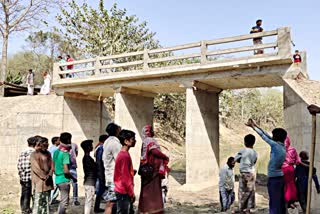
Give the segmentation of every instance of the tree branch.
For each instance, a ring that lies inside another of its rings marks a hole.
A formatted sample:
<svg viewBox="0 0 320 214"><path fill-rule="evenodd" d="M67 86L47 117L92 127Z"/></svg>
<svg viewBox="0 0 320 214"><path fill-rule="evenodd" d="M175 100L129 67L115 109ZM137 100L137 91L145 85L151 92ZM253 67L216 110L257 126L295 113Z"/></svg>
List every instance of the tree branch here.
<svg viewBox="0 0 320 214"><path fill-rule="evenodd" d="M9 25L9 29L14 28L20 23L21 23L28 14L33 5L33 0L30 0L30 3L23 13L22 12L21 16L14 21L12 22L14 23Z"/></svg>

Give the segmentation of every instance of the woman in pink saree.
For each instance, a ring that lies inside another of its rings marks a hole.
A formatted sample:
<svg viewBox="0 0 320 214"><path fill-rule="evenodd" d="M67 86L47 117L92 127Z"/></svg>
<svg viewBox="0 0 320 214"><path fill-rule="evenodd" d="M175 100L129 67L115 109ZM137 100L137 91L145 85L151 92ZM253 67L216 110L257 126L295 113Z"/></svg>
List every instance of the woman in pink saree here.
<svg viewBox="0 0 320 214"><path fill-rule="evenodd" d="M148 164L152 166L153 170L153 174L151 178L148 178L141 176L141 190L139 200L139 213L164 213L164 208L162 194L161 181L165 176L168 171L168 167L167 166L169 159L166 155L161 152L160 146L154 138L154 134L153 129L151 125L146 125L142 131L142 140L143 140L141 152L141 161L140 165Z"/></svg>
<svg viewBox="0 0 320 214"><path fill-rule="evenodd" d="M286 158L282 166L282 170L284 174L285 188L285 201L288 207L295 208L294 202L298 201L297 190L295 183L295 181L294 166L300 164L301 162L300 158L295 148L291 146L291 142L289 137L288 135L285 141L286 154Z"/></svg>

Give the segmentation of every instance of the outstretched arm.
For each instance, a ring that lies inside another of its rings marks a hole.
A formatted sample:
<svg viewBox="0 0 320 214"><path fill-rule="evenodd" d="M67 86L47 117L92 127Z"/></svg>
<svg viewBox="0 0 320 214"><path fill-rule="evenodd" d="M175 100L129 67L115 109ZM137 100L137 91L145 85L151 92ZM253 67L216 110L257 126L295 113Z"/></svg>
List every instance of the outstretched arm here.
<svg viewBox="0 0 320 214"><path fill-rule="evenodd" d="M260 135L263 140L270 145L274 144L274 141L273 141L271 136L259 127L256 124L252 119L249 119L247 123L244 125L246 125L252 128L256 133Z"/></svg>

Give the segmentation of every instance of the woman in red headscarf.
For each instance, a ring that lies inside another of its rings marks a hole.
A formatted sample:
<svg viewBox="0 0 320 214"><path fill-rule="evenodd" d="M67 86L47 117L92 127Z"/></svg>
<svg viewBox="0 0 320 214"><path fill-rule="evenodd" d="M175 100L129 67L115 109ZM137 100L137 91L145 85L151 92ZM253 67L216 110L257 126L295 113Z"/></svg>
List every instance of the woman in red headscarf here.
<svg viewBox="0 0 320 214"><path fill-rule="evenodd" d="M282 170L284 174L285 188L285 201L288 207L295 208L294 202L298 201L297 191L295 183L295 179L294 166L299 164L302 162L301 161L297 152L295 148L291 146L291 142L289 137L288 135L285 141L286 154L286 158L282 166Z"/></svg>
<svg viewBox="0 0 320 214"><path fill-rule="evenodd" d="M141 158L140 167L148 165L148 171L152 170L150 176L147 176L139 172L141 176L141 190L139 200L139 213L159 213L159 214L164 212L164 208L162 194L161 181L169 170L167 166L169 159L166 155L161 152L160 146L154 138L154 134L153 129L151 125L146 125L142 131L142 141Z"/></svg>

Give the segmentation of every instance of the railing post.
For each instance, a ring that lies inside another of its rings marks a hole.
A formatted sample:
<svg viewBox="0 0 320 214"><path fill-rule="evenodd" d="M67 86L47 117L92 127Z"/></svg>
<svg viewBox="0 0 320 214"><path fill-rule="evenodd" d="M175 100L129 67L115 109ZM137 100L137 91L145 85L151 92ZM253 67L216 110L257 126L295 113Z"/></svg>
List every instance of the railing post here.
<svg viewBox="0 0 320 214"><path fill-rule="evenodd" d="M54 62L53 69L53 75L52 79L53 77L53 82L58 81L60 79L59 72L60 70L61 72L60 67L60 63L56 62L55 64Z"/></svg>
<svg viewBox="0 0 320 214"><path fill-rule="evenodd" d="M149 63L148 65L149 60L149 56L148 49L146 49L144 50L143 59L143 69L144 71L148 71L149 69Z"/></svg>
<svg viewBox="0 0 320 214"><path fill-rule="evenodd" d="M207 63L207 46L206 41L202 40L204 41L201 41L201 64L203 64Z"/></svg>
<svg viewBox="0 0 320 214"><path fill-rule="evenodd" d="M101 62L100 61L100 57L96 57L96 60L94 66L95 67L94 71L94 75L99 75L100 73Z"/></svg>
<svg viewBox="0 0 320 214"><path fill-rule="evenodd" d="M291 40L290 29L289 27L285 27L283 28L279 28L278 31L277 44L278 42L278 55L283 58L291 58Z"/></svg>

